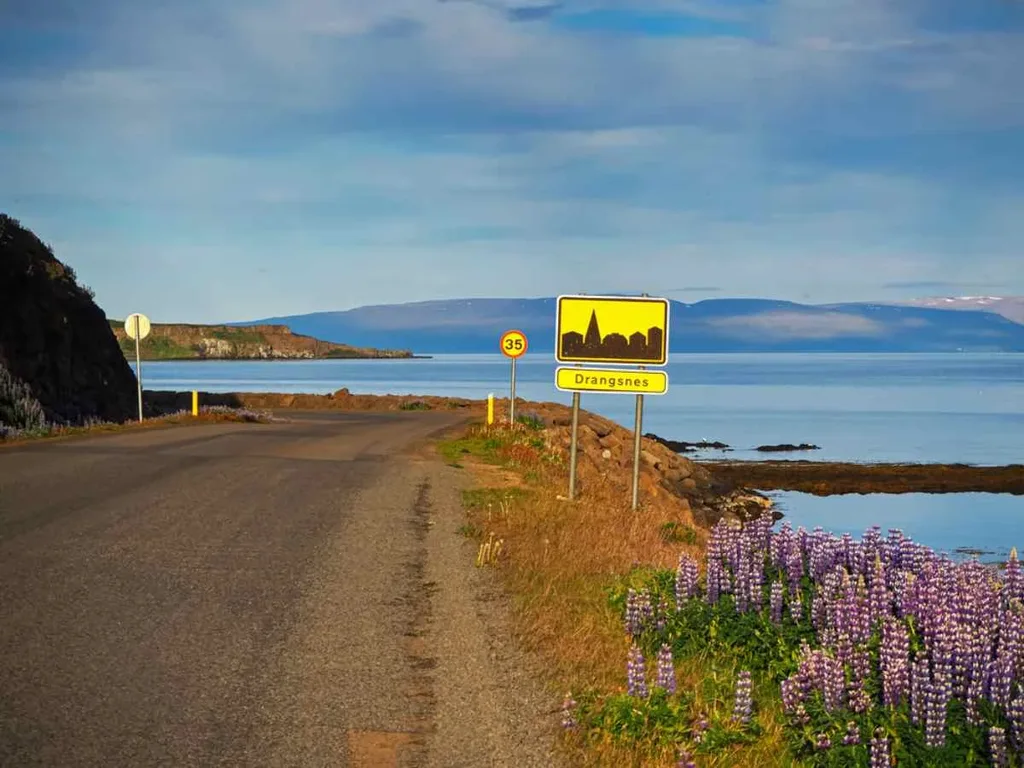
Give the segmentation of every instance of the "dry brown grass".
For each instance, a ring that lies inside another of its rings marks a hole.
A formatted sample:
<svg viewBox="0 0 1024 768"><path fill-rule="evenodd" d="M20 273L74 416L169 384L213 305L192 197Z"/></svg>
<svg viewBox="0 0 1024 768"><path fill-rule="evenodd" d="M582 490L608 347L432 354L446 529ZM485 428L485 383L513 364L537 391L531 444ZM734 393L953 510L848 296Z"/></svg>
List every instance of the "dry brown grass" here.
<svg viewBox="0 0 1024 768"><path fill-rule="evenodd" d="M648 486L636 513L630 509L629 468L614 473L580 462L580 492L576 501L568 501L566 456L541 432L524 428L474 426L460 439L443 446L441 451L467 469L483 490L467 511L473 530L504 540L499 571L514 603L521 642L543 663L553 694L596 689L607 694L625 691L625 662L629 644L622 627L621 616L609 606L607 589L637 564L675 569L681 551L701 558L708 532L696 528L687 501ZM675 755L668 751L641 751L616 745L610 738L584 745L576 735L566 734L562 746L572 764L587 766L675 766ZM753 746L731 748L712 758L700 757L700 766L789 765L779 754L782 746L777 714L768 710L758 716L765 735ZM731 702L708 702L701 692L711 671L707 659L682 660L678 668L680 684L698 693L696 707L731 706ZM662 526L669 522L694 533L690 543L666 540Z"/></svg>

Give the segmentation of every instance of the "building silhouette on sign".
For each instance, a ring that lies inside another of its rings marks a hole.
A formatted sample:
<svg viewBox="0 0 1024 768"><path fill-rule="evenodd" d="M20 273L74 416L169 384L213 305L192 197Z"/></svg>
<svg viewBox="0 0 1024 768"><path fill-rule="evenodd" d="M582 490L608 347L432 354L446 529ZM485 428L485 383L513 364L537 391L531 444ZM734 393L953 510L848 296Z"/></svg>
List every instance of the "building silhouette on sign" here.
<svg viewBox="0 0 1024 768"><path fill-rule="evenodd" d="M601 335L597 314L595 309L592 313L585 335L575 331L563 333L560 340L561 354L562 358L578 358L613 361L620 360L643 360L660 361L663 355L663 329L653 326L648 329L646 334L638 330L627 337L618 333L612 333L605 336Z"/></svg>

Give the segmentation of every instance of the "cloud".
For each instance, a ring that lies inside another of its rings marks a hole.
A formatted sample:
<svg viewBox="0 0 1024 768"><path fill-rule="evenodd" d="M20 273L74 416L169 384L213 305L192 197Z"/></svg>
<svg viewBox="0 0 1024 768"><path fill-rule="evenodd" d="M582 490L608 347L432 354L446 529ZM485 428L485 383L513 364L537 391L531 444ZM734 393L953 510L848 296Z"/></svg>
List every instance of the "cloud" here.
<svg viewBox="0 0 1024 768"><path fill-rule="evenodd" d="M968 13L943 0L895 5L880 0L719 4L694 0L524 2L384 0L267 0L241 5L194 0L161 7L99 0L86 12L61 0L65 15L23 3L0 12L0 178L0 206L37 226L113 308L127 291L168 308L220 319L481 292L543 294L622 287L655 293L658 285L708 285L734 295L772 295L837 300L900 283L984 281L1022 290L1017 248L1024 234L1023 96L1014 79L1024 68L1024 24L996 14L987 0ZM178 264L202 261L207 283L195 291ZM110 252L145 254L146 269L123 269ZM180 283L177 295L152 287ZM571 16L592 21L567 30ZM685 19L715 20L715 28Z"/></svg>

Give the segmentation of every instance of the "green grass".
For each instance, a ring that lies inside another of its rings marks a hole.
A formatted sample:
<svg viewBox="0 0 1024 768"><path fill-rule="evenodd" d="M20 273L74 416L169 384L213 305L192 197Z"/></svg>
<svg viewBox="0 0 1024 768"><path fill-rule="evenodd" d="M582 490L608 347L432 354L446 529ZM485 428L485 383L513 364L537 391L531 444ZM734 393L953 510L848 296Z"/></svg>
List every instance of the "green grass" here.
<svg viewBox="0 0 1024 768"><path fill-rule="evenodd" d="M183 359L194 358L198 355L195 350L189 347L178 344L169 338L160 336L150 336L140 342L140 353L143 359L149 360L158 359ZM131 339L125 338L120 340L120 346L127 360L133 360L135 355L135 342Z"/></svg>
<svg viewBox="0 0 1024 768"><path fill-rule="evenodd" d="M438 450L447 462L454 466L461 466L458 460L468 455L473 456L489 463L500 463L498 451L504 442L496 437L489 437L478 435L469 435L453 439L441 441L437 444Z"/></svg>
<svg viewBox="0 0 1024 768"><path fill-rule="evenodd" d="M546 428L544 422L537 417L529 414L516 416L516 423L521 424L534 431L542 431Z"/></svg>
<svg viewBox="0 0 1024 768"><path fill-rule="evenodd" d="M697 533L695 529L688 525L671 521L665 523L660 526L660 533L663 540L667 543L681 543L693 545L697 544Z"/></svg>
<svg viewBox="0 0 1024 768"><path fill-rule="evenodd" d="M432 406L426 402L420 401L404 402L399 406L399 410L406 411L427 411L432 410Z"/></svg>
<svg viewBox="0 0 1024 768"><path fill-rule="evenodd" d="M237 344L262 344L266 341L262 334L257 332L245 329L239 329L226 328L215 330L211 332L211 337Z"/></svg>

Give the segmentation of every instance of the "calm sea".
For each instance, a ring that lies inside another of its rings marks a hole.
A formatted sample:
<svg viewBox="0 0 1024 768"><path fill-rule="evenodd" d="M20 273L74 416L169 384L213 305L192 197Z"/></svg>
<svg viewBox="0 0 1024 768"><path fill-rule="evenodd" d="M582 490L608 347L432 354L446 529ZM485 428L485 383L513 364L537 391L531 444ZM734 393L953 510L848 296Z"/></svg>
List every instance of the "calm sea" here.
<svg viewBox="0 0 1024 768"><path fill-rule="evenodd" d="M716 440L730 444L732 452L702 454L708 458L758 459L766 456L751 449L765 443L814 443L822 449L788 457L856 461L959 462L987 465L1024 462L1024 354L962 354L735 354L675 355L667 369L671 383L667 395L645 397L643 430L681 441ZM474 398L508 395L510 365L501 355L440 355L428 360L232 361L143 362L143 382L147 389L329 393L345 386L356 394L428 394ZM781 507L796 523L858 533L871 524L903 528L907 534L937 549L975 547L1003 554L1011 545L1024 546L1024 497L985 494L818 497L795 493L775 494ZM527 399L569 403L572 395L554 389L554 361L549 354L528 355L517 363L517 396ZM631 395L583 394L581 406L632 428L635 402Z"/></svg>

